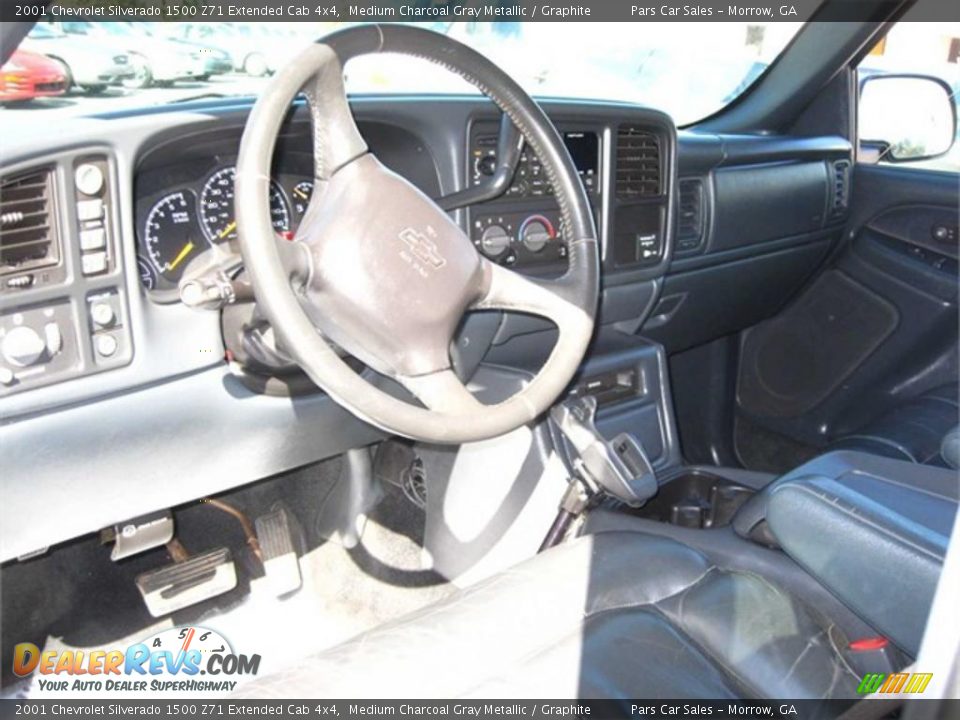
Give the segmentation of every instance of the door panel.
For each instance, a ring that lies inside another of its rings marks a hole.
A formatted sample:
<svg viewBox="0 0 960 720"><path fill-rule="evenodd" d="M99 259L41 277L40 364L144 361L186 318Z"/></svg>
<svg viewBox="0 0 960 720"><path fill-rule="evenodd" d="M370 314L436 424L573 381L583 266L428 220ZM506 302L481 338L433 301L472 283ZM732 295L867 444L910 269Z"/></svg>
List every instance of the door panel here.
<svg viewBox="0 0 960 720"><path fill-rule="evenodd" d="M818 449L859 428L894 405L934 387L956 381L958 328L957 238L958 178L956 174L889 167L856 165L845 240L824 271L780 314L742 334L737 399L738 421Z"/></svg>

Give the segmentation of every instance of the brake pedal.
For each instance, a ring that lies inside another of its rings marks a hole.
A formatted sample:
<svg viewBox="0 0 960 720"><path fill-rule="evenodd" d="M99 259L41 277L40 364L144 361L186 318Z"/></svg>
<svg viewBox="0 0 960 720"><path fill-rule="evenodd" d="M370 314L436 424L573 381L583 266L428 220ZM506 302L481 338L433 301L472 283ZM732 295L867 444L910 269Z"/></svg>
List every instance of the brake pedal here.
<svg viewBox="0 0 960 720"><path fill-rule="evenodd" d="M274 596L281 597L299 589L303 585L299 562L292 535L289 515L281 508L259 517L255 521L256 532L261 551L267 587Z"/></svg>
<svg viewBox="0 0 960 720"><path fill-rule="evenodd" d="M237 586L236 570L229 548L220 548L159 569L145 572L138 576L135 582L151 615L155 617L163 617L184 608L230 591Z"/></svg>

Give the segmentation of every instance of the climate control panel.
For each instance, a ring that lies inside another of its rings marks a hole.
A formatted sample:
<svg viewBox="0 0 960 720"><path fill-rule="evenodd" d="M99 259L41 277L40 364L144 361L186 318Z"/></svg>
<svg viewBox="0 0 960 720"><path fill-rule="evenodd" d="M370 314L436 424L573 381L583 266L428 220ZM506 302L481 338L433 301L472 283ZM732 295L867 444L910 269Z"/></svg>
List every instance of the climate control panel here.
<svg viewBox="0 0 960 720"><path fill-rule="evenodd" d="M566 247L563 240L558 211L549 210L540 212L515 211L474 216L471 227L471 238L478 250L487 258L505 266L525 266L557 264L566 260Z"/></svg>

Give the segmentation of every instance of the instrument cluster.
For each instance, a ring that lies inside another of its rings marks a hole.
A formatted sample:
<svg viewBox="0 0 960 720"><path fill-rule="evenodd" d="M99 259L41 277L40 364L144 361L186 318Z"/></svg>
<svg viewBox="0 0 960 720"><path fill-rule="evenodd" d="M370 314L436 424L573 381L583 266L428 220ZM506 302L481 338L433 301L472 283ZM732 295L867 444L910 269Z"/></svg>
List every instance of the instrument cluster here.
<svg viewBox="0 0 960 720"><path fill-rule="evenodd" d="M234 190L236 170L233 158L217 158L214 163L192 163L176 171L148 178L148 192L141 194L137 204L138 267L141 281L145 289L161 299L166 295L175 300L175 291L186 267L195 258L217 246L230 245L236 250L237 229L234 202ZM272 178L269 191L270 210L274 229L281 238L292 239L307 208L313 189L313 180L308 167L279 168Z"/></svg>

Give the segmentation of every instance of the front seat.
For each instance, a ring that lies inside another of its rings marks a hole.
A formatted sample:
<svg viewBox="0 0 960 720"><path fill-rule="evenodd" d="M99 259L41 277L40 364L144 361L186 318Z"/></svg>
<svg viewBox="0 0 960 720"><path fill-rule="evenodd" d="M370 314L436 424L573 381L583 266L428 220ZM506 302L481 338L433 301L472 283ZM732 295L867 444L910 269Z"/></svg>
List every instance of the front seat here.
<svg viewBox="0 0 960 720"><path fill-rule="evenodd" d="M544 698L727 698L750 697L830 698L855 696L859 680L834 648L831 623L758 575L718 567L699 552L674 540L634 532L609 532L581 538L546 552L449 599L373 630L347 643L304 660L281 675L263 677L237 690L246 698L390 697L395 698Z"/></svg>
<svg viewBox="0 0 960 720"><path fill-rule="evenodd" d="M957 512L959 490L954 472L860 453L839 452L821 456L765 487L740 510L731 527L708 530L677 529L688 543L699 542L704 552L657 532L608 529L549 550L472 588L298 663L283 674L263 677L238 689L244 697L459 698L854 698L866 663L876 672L878 658L854 658L841 626L861 638L880 635L900 649L886 657L894 671L917 655ZM745 548L780 555L827 596L807 594L820 613L768 580L771 566L740 562L750 553ZM758 527L779 550L766 549L748 539ZM621 527L652 523L621 513ZM843 621L835 600L857 621ZM732 554L721 551L732 542L744 545Z"/></svg>

